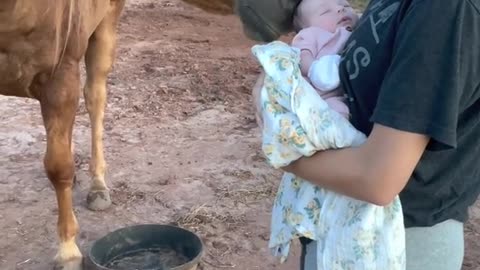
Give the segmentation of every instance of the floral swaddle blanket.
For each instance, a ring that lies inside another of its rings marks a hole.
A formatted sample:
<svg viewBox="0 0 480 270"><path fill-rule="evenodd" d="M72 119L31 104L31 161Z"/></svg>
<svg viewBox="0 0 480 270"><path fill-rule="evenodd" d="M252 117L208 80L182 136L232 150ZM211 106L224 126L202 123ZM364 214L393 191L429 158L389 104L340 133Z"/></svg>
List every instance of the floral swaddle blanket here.
<svg viewBox="0 0 480 270"><path fill-rule="evenodd" d="M345 196L323 189L289 173L284 173L273 205L269 246L275 256L280 256L283 263L286 259L289 252L291 241L299 237L304 237L314 240L317 245L317 270L405 270L405 235L402 210L398 195L390 205L382 207ZM252 46L252 52L266 73L263 87L261 91L262 117L264 122L262 149L269 164L275 168L280 168L303 156L312 156L316 151L358 146L366 141L365 135L357 130L342 116L330 108L310 84L302 77L299 66L300 56L299 50L280 41L276 41L263 45Z"/></svg>

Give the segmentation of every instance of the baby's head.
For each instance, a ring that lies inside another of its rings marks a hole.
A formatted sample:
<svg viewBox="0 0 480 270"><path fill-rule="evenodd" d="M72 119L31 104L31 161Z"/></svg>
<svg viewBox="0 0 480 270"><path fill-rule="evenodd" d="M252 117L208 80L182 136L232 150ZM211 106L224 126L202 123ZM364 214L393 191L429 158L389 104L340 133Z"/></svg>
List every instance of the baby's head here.
<svg viewBox="0 0 480 270"><path fill-rule="evenodd" d="M294 16L294 22L293 20L294 27L297 32L302 29L308 27L319 27L327 31L335 32L338 27L345 27L351 31L358 21L358 16L350 5L346 0L302 0L298 6Z"/></svg>

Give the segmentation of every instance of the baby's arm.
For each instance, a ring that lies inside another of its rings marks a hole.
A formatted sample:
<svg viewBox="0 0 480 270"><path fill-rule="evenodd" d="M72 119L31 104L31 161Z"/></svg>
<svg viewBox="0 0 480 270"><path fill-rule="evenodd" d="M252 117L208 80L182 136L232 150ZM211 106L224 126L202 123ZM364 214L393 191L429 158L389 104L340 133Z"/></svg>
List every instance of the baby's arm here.
<svg viewBox="0 0 480 270"><path fill-rule="evenodd" d="M297 34L292 41L292 46L300 49L300 67L302 75L309 78L313 85L318 89L322 91L329 91L338 87L340 83L338 71L340 56L334 54L330 55L326 55L317 60L315 59L316 53L331 37L331 34L326 34L311 28L312 29L304 29ZM323 36L325 38L319 40L318 38Z"/></svg>
<svg viewBox="0 0 480 270"><path fill-rule="evenodd" d="M312 61L310 68L308 70L308 77L314 86L318 89L322 91L330 91L337 88L340 84L339 71L340 55L334 54L330 55L321 56L319 60Z"/></svg>
<svg viewBox="0 0 480 270"><path fill-rule="evenodd" d="M303 76L307 76L311 65L315 58L314 52L316 51L316 44L315 40L308 30L302 30L292 39L292 46L300 50L300 66L301 72Z"/></svg>
<svg viewBox="0 0 480 270"><path fill-rule="evenodd" d="M310 50L306 49L302 49L301 51L300 58L300 67L302 75L307 76L312 63L315 59L313 54Z"/></svg>

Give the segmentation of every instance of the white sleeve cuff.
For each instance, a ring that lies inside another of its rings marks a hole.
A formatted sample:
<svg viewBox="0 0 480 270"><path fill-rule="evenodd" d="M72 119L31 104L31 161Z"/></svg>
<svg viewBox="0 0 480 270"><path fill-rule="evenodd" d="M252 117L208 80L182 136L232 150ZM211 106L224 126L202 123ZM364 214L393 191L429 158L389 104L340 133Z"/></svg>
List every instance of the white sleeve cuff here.
<svg viewBox="0 0 480 270"><path fill-rule="evenodd" d="M333 55L327 55L323 56L319 59L312 62L311 66L308 72L308 76L313 85L318 89L322 91L330 91L336 89L340 85L339 72L340 55L335 54Z"/></svg>

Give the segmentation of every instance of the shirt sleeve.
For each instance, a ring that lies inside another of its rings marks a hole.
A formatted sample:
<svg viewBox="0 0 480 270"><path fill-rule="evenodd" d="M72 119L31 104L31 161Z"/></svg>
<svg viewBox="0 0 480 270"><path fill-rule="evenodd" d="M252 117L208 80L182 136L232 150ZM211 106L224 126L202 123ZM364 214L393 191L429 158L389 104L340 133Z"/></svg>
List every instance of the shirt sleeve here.
<svg viewBox="0 0 480 270"><path fill-rule="evenodd" d="M457 147L457 127L459 116L463 109L461 105L467 91L471 93L472 89L478 89L478 76L480 57L480 22L478 8L474 6L470 0L462 1L441 0L437 1L413 1L398 26L391 63L381 87L376 106L370 121L397 129L428 135L431 139L428 150L451 148Z"/></svg>
<svg viewBox="0 0 480 270"><path fill-rule="evenodd" d="M305 30L301 30L293 39L292 42L292 46L297 48L301 50L307 50L311 52L313 56L316 56L316 53L318 49L316 42L315 37L311 32L313 31L308 31L311 29L303 29Z"/></svg>

